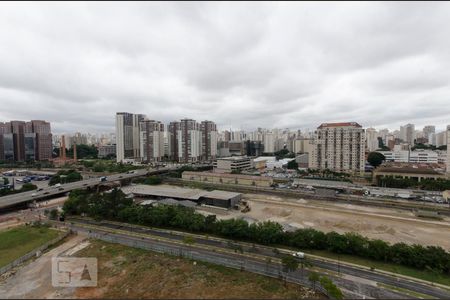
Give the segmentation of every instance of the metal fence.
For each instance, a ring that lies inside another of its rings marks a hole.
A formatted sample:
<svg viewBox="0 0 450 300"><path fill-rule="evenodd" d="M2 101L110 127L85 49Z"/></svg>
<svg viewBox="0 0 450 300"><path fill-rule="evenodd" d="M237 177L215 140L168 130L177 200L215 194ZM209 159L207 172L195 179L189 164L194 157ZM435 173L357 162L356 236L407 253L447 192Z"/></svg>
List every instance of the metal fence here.
<svg viewBox="0 0 450 300"><path fill-rule="evenodd" d="M216 253L212 252L211 255L207 255L197 252L194 248L190 250L180 248L178 249L160 244L154 243L147 241L132 240L108 234L103 234L92 232L89 233L89 237L102 240L107 242L116 243L132 247L139 248L186 258L224 266L240 270L280 279L293 283L308 287L329 296L326 290L317 282L314 285L308 278L308 272L298 271L289 273L282 270L282 266L269 261L265 262L257 262L253 260L242 259L242 260L231 259L226 257L221 257Z"/></svg>
<svg viewBox="0 0 450 300"><path fill-rule="evenodd" d="M34 249L26 254L22 256L10 263L0 268L0 275L5 273L6 272L19 265L25 261L33 257L38 256L49 247L65 238L66 237L71 233L69 232L65 232L65 233L50 241L39 247Z"/></svg>

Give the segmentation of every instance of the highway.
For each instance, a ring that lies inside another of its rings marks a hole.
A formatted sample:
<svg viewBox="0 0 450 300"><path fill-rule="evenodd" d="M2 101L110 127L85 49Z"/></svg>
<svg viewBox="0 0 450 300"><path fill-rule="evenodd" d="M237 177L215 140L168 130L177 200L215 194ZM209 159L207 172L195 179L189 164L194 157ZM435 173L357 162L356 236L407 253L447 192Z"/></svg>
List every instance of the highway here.
<svg viewBox="0 0 450 300"><path fill-rule="evenodd" d="M164 253L216 264L278 278L282 278L289 282L297 283L302 285L311 287L311 283L308 279L309 271L299 269L293 272L284 272L282 266L277 258L267 259L270 257L259 256L252 254L236 252L230 249L205 246L196 241L192 246L176 240L163 239L150 235L137 235L131 232L116 231L106 228L103 229L95 227L86 226L79 223L66 223L69 228L75 232L87 234L91 237L105 241ZM398 292L394 292L383 288L363 283L347 278L341 277L337 277L327 274L343 291L346 298L362 298L367 297L372 298L395 299L399 299L412 298Z"/></svg>
<svg viewBox="0 0 450 300"><path fill-rule="evenodd" d="M440 288L416 281L394 276L389 274L371 271L367 268L360 268L353 265L342 263L337 263L333 261L320 259L309 256L308 259L315 267L334 272L385 284L427 295L434 298L446 299L450 298L450 293ZM98 222L90 219L84 219L76 218L68 221L74 225L81 224L92 226L97 229L112 230L118 230L128 232L131 234L136 233L162 238L180 243L186 235L186 233L152 228L108 221L102 221ZM219 249L232 250L239 246L247 253L253 253L259 256L263 256L266 258L275 259L279 258L279 254L276 254L273 250L274 248L218 238L207 237L200 235L191 235L195 237L195 244L218 248ZM370 295L365 295L373 298L375 291L364 286L363 290L370 291ZM288 254L293 252L279 248L281 253ZM350 283L344 282L344 286L348 288Z"/></svg>
<svg viewBox="0 0 450 300"><path fill-rule="evenodd" d="M156 170L138 169L129 174L127 173L108 175L106 181L101 182L99 178L92 178L70 183L63 184L59 187L51 186L45 188L41 191L34 190L32 191L19 193L7 196L0 197L0 209L19 204L29 202L40 199L49 198L49 197L63 194L75 189L83 189L120 180L129 179L146 175L147 174L155 173L172 170L174 168L163 168Z"/></svg>

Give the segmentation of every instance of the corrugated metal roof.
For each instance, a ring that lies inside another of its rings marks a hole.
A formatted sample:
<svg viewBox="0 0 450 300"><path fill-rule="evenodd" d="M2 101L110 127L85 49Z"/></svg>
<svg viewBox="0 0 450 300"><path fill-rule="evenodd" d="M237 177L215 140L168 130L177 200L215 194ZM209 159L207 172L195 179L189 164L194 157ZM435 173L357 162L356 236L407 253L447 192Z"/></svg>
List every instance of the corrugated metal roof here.
<svg viewBox="0 0 450 300"><path fill-rule="evenodd" d="M125 194L132 194L142 196L152 196L169 198L182 199L197 201L202 197L206 197L215 199L226 200L242 195L238 193L216 190L210 191L206 191L198 189L182 188L178 187L158 185L154 186L148 185L136 185L132 186L123 187L122 190Z"/></svg>

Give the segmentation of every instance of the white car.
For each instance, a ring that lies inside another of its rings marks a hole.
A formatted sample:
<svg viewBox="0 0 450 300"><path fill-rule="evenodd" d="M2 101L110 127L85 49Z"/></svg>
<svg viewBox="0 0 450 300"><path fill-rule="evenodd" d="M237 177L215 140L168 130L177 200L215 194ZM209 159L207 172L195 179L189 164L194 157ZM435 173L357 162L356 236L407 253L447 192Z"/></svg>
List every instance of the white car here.
<svg viewBox="0 0 450 300"><path fill-rule="evenodd" d="M305 257L305 253L301 252L296 252L292 254L294 257L301 258L303 259Z"/></svg>

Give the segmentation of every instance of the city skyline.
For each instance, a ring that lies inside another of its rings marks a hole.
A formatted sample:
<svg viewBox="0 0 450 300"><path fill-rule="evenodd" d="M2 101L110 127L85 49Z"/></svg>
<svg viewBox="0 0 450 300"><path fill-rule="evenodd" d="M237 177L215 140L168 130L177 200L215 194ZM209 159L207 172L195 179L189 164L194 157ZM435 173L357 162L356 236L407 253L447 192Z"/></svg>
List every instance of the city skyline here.
<svg viewBox="0 0 450 300"><path fill-rule="evenodd" d="M411 3L406 6L398 3L293 3L228 4L194 3L123 3L103 5L99 3L31 4L27 5L7 3L0 12L0 36L3 42L0 48L0 99L5 102L0 113L0 120L44 119L50 121L55 134L66 132L114 132L114 112L123 111L142 113L166 123L186 117L198 120L213 119L219 130L231 128L249 130L259 127L268 128L315 129L323 122L355 121L367 127L396 129L407 123L413 123L419 128L431 124L444 131L450 117L447 103L450 96L448 51L450 47L445 28L449 28L450 3Z"/></svg>

